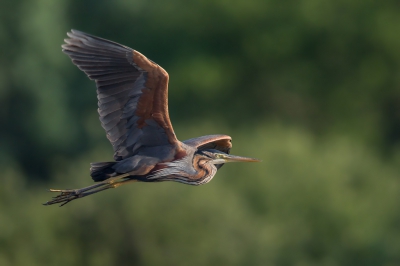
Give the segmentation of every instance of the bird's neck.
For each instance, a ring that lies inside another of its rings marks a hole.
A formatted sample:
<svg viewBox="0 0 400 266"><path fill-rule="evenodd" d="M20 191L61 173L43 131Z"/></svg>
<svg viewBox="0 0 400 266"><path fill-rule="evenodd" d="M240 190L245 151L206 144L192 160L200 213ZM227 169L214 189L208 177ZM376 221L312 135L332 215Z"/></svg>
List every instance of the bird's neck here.
<svg viewBox="0 0 400 266"><path fill-rule="evenodd" d="M196 172L196 174L190 178L197 181L198 185L207 183L213 178L217 171L217 169L214 164L211 163L210 160L205 158L201 156L195 156L193 160L193 167Z"/></svg>

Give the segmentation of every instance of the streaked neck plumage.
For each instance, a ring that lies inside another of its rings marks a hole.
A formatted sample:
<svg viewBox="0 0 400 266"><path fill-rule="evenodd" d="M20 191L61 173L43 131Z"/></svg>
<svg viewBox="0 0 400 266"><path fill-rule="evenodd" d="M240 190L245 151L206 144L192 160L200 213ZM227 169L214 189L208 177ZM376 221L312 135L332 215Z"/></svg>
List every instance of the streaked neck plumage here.
<svg viewBox="0 0 400 266"><path fill-rule="evenodd" d="M190 185L199 185L208 183L213 178L217 171L217 167L212 163L212 158L204 154L200 151L196 151L181 159L171 162L162 163L160 165L165 167L154 172L146 178L153 181L173 181L182 183Z"/></svg>

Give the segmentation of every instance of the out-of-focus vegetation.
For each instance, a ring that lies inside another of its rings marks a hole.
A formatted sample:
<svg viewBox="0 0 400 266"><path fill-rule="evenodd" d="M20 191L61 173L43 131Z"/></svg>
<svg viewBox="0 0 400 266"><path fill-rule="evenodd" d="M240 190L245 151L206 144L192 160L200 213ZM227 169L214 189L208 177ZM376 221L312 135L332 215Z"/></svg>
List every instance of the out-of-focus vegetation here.
<svg viewBox="0 0 400 266"><path fill-rule="evenodd" d="M0 10L0 165L2 172L0 191L0 265L313 265L400 265L400 36L400 7L397 1L289 1L267 0L227 1L161 1L3 0ZM224 166L209 185L197 187L185 186L177 183L135 184L75 201L62 208L40 206L51 195L44 190L50 187L82 187L92 183L88 174L89 162L111 160L112 150L97 119L95 87L61 52L60 45L71 27L121 43L138 50L165 68L170 74L170 112L177 136L181 139L215 133L230 134L233 138L232 154L262 158L264 162L256 164L231 164Z"/></svg>

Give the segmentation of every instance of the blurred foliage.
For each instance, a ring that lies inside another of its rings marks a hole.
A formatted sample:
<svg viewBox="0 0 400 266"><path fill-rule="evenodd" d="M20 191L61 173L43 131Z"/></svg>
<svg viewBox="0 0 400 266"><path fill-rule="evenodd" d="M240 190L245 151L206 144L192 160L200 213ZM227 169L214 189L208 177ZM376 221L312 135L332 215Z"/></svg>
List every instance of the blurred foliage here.
<svg viewBox="0 0 400 266"><path fill-rule="evenodd" d="M247 0L160 1L4 0L0 4L0 164L3 174L0 189L0 265L336 265L400 265L400 260L400 48L400 7L397 1ZM62 208L39 206L49 198L46 187L78 187L90 184L88 173L89 162L110 160L113 153L97 118L95 87L61 52L60 45L71 27L121 43L138 50L165 68L170 74L170 113L177 135L181 140L207 134L221 133L233 136L233 154L262 158L264 162L257 164L230 164L221 169L210 185L193 187L173 183L136 184L76 201Z"/></svg>
<svg viewBox="0 0 400 266"><path fill-rule="evenodd" d="M40 206L38 201L45 202L50 195L41 188L28 188L17 168L10 166L4 170L4 184L0 187L1 204L0 221L0 265L244 265L397 265L400 260L400 216L398 209L400 182L398 178L400 155L393 166L383 162L362 146L342 138L335 138L327 142L315 142L311 135L301 131L276 126L258 128L247 134L238 131L237 143L247 143L235 151L239 154L250 154L265 159L263 163L252 167L238 164L226 165L211 183L205 186L194 187L173 183L139 184L123 187L79 200L61 208ZM74 184L78 187L89 183L81 174L87 171L87 158L93 158L105 151L97 149L80 156L73 161L58 161L55 166L64 170L56 173L54 182L64 187ZM219 129L218 125L207 125L214 128ZM199 125L189 124L193 129ZM266 145L259 149L260 142Z"/></svg>

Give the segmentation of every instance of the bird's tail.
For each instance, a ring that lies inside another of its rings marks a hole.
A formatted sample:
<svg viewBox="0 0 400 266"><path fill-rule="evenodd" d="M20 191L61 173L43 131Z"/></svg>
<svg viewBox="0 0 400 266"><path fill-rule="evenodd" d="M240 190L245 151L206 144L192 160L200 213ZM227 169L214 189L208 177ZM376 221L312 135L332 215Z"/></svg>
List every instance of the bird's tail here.
<svg viewBox="0 0 400 266"><path fill-rule="evenodd" d="M96 182L104 181L105 180L116 175L115 169L112 167L117 163L115 162L98 162L94 163L91 163L90 172L92 179Z"/></svg>

